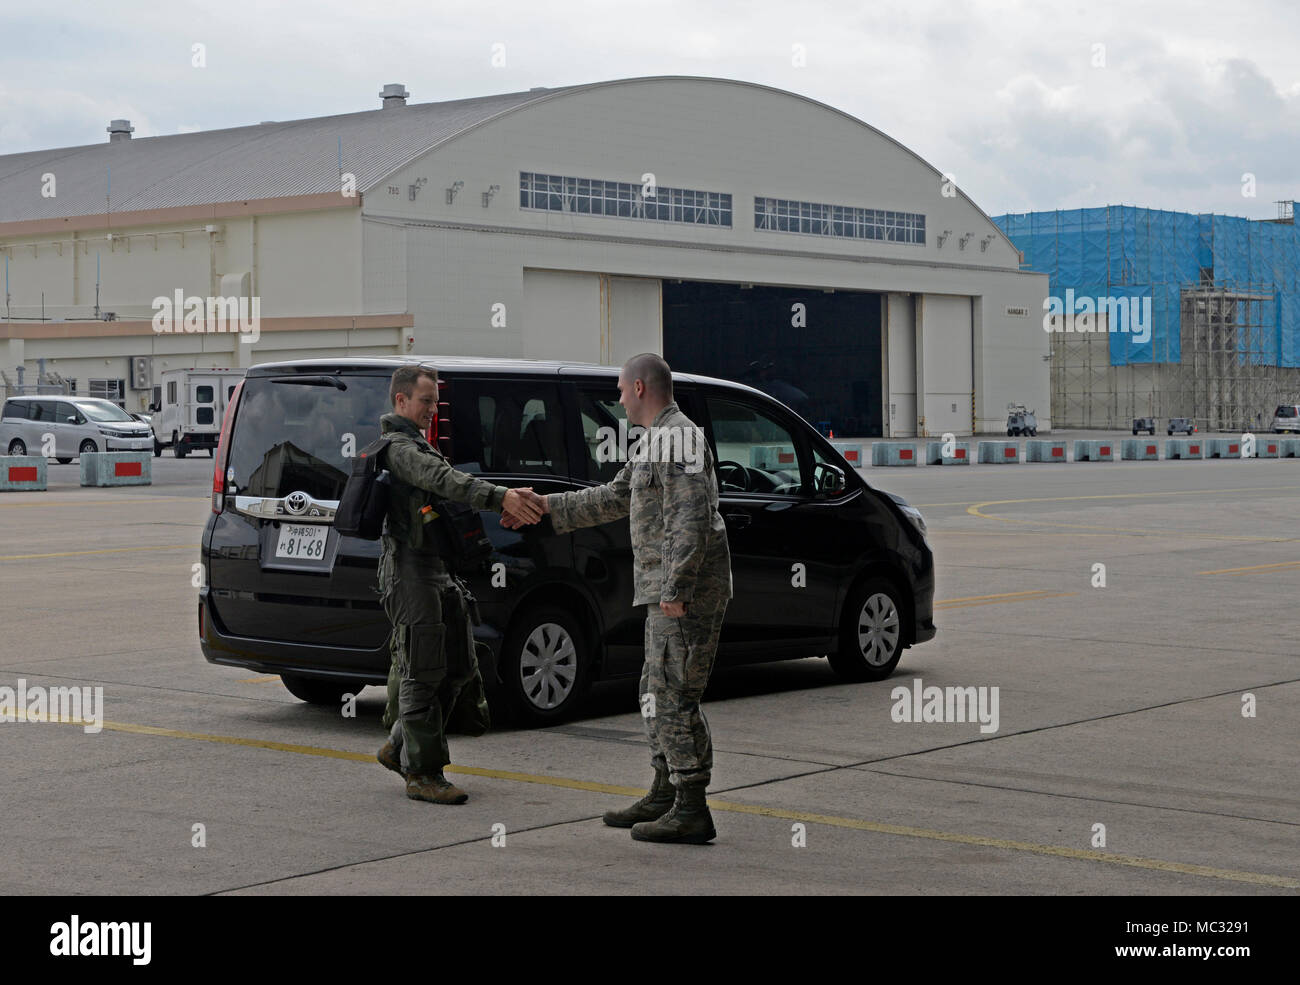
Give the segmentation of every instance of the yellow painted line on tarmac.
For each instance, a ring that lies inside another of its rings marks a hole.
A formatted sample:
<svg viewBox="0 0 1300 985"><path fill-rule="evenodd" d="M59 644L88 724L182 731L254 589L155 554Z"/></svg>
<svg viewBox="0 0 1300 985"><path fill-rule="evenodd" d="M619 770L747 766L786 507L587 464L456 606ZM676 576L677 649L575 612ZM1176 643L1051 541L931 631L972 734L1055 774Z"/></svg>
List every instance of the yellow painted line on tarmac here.
<svg viewBox="0 0 1300 985"><path fill-rule="evenodd" d="M1045 590L1026 590L1017 592L994 594L948 599L934 602L935 605L945 605L954 603L1002 599L1006 599L1023 596L1038 595L1047 591Z"/></svg>
<svg viewBox="0 0 1300 985"><path fill-rule="evenodd" d="M1199 575L1227 574L1236 576L1259 572L1300 567L1300 561L1295 561L1222 569L1215 569L1198 572Z"/></svg>
<svg viewBox="0 0 1300 985"><path fill-rule="evenodd" d="M197 551L201 545L197 541L188 544L116 548L20 555L0 555L0 561L9 561L33 559L42 559L135 552L150 552L176 550L184 549Z"/></svg>
<svg viewBox="0 0 1300 985"><path fill-rule="evenodd" d="M1089 495L991 501L986 502L972 501L926 504L910 504L917 508L947 506L983 506L1007 503L1064 502L1077 500L1127 498L1143 498L1180 495L1204 495L1218 493L1295 491L1295 484L1277 487L1248 487L1217 489L1187 490L1172 490L1165 492L1126 493L1110 494L1093 494Z"/></svg>
<svg viewBox="0 0 1300 985"><path fill-rule="evenodd" d="M1157 871L1171 872L1279 888L1300 888L1300 880L1268 874L1233 870L1106 852L971 835L779 809L739 803L709 800L709 806L715 809L901 836L1030 853L1084 861L1093 861Z"/></svg>
<svg viewBox="0 0 1300 985"><path fill-rule="evenodd" d="M1038 601L1042 599L1065 597L1076 595L1075 591L1063 593L1046 593L1019 598L1007 599L991 599L983 601L973 601L951 604L935 603L934 608L946 611L950 609L996 604L1007 604L1012 603Z"/></svg>
<svg viewBox="0 0 1300 985"><path fill-rule="evenodd" d="M1233 870L1112 853L965 834L720 800L708 800L711 809L897 836L1022 852L1081 861L1090 861L1279 888L1300 888L1300 880L1268 874ZM373 755L319 747L176 730L158 727L105 721L102 729L127 733L194 740L367 763L375 762ZM459 774L624 796L644 795L644 788L476 767L448 766L446 770ZM64 717L51 719L27 715L24 709L18 709L17 720L54 721L65 724L86 725L85 721Z"/></svg>
<svg viewBox="0 0 1300 985"><path fill-rule="evenodd" d="M1062 523L1019 517L1009 517L986 514L983 509L994 506L1123 499L1163 498L1175 496L1210 495L1247 492L1294 491L1295 486L1277 487L1253 487L1199 490L1173 490L1165 492L1084 495L1080 496L1013 499L980 502L970 505L965 512L978 518L1008 523L1047 526L1065 529L1098 530L1113 534L1130 533L1151 536L1173 536L1183 538L1255 542L1288 542L1300 539L1292 537L1260 537L1214 534L1197 531L1173 530L1159 530L1148 528L1126 528L1095 525Z"/></svg>

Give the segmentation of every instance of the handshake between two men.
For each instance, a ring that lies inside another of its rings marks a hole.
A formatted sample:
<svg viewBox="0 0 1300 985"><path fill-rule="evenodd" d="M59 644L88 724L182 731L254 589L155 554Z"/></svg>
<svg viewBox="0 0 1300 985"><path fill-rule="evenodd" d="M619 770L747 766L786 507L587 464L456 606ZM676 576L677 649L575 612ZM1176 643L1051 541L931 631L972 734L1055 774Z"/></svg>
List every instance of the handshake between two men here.
<svg viewBox="0 0 1300 985"><path fill-rule="evenodd" d="M546 497L536 493L531 487L511 488L506 494L501 517L501 525L507 529L516 529L539 522L544 514L549 512Z"/></svg>
<svg viewBox="0 0 1300 985"><path fill-rule="evenodd" d="M539 522L542 516L551 513L547 497L537 493L530 487L513 488L507 493L500 521L503 528L514 530ZM686 611L686 602L674 601L660 601L660 608L667 617L674 618L682 618Z"/></svg>

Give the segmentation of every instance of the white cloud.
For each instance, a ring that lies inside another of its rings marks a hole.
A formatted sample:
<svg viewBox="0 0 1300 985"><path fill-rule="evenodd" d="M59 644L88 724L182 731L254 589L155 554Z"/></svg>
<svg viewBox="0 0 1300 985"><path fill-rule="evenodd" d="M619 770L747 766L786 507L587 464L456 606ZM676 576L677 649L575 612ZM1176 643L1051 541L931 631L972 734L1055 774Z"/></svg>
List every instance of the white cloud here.
<svg viewBox="0 0 1300 985"><path fill-rule="evenodd" d="M1300 194L1300 91L1294 43L1300 32L1300 7L1278 0L1254 4L1249 15L1232 6L1188 8L1185 0L1114 0L1075 7L1018 0L898 0L862 5L809 0L795 7L784 0L662 0L652 5L613 6L596 0L574 0L561 7L511 0L456 7L419 0L389 0L381 16L351 0L320 0L309 7L247 0L182 0L159 7L150 0L125 0L112 4L61 7L56 30L42 13L0 14L8 79L59 80L57 90L25 81L23 89L0 88L0 153L99 142L110 118L131 118L138 137L375 109L381 84L402 81L418 102L643 75L704 75L736 78L799 92L861 118L962 179L962 188L988 211L1128 202L1196 211L1272 214L1267 197ZM1260 199L1244 203L1238 190L1244 169L1259 175ZM191 68L191 44L207 46L207 68ZM791 66L792 44L806 45L807 67ZM492 44L506 45L506 65L492 67ZM1096 44L1105 44L1105 68L1092 67Z"/></svg>

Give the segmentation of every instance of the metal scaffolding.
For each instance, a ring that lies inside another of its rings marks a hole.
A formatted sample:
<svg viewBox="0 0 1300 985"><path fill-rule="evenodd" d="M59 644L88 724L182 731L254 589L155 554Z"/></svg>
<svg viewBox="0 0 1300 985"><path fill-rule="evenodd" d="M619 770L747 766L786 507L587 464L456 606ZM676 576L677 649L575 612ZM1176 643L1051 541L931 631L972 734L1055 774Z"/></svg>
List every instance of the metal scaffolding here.
<svg viewBox="0 0 1300 985"><path fill-rule="evenodd" d="M1136 417L1191 417L1202 430L1236 431L1269 427L1277 404L1300 403L1300 242L1292 203L1284 203L1276 220L1254 221L1240 218L1115 207L1003 216L994 219L1025 254L1026 267L1049 273L1052 296L1061 300L1068 292L1096 299L1120 298L1151 305L1145 333L1125 314L1109 326L1106 315L1065 315L1051 341L1052 423L1063 427L1127 429ZM1087 327L1071 331L1081 319Z"/></svg>

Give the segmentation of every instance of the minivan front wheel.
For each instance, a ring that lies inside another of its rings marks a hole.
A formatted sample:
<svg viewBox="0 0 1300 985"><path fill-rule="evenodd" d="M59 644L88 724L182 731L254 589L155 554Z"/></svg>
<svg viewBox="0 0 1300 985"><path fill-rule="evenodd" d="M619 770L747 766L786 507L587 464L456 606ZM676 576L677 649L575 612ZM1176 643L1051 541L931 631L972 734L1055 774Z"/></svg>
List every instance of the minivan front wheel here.
<svg viewBox="0 0 1300 985"><path fill-rule="evenodd" d="M554 605L538 605L525 610L515 619L502 651L500 676L504 682L510 703L529 723L542 724L562 719L579 704L589 681L590 661L586 640L577 621L568 609Z"/></svg>
<svg viewBox="0 0 1300 985"><path fill-rule="evenodd" d="M852 594L846 607L838 651L829 657L832 668L842 678L852 681L882 680L890 676L896 667L904 647L904 626L901 607L901 594L891 581L879 577L869 579Z"/></svg>
<svg viewBox="0 0 1300 985"><path fill-rule="evenodd" d="M301 700L312 704L339 707L345 694L357 695L366 686L364 682L347 679L331 679L310 677L292 673L281 673L281 680L287 690L293 695Z"/></svg>
<svg viewBox="0 0 1300 985"><path fill-rule="evenodd" d="M97 445L92 439L86 439L79 445L79 454L82 455L97 453L98 449Z"/></svg>

